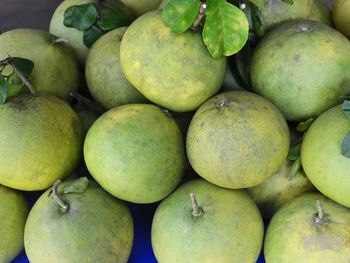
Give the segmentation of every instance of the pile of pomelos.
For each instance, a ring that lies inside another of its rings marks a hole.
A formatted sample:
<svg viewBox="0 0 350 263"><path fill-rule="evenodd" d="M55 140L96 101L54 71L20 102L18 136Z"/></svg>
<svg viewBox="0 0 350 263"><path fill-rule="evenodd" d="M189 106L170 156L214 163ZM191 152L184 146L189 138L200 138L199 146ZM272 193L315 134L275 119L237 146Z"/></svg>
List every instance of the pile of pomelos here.
<svg viewBox="0 0 350 263"><path fill-rule="evenodd" d="M83 42L83 32L63 24L68 7L92 2L92 0L65 0L57 9L51 20L50 33L29 29L11 30L0 35L0 73L12 81L8 85L7 98L0 108L0 263L11 262L24 246L30 263L92 263L127 262L132 248L134 233L132 217L124 201L145 204L161 201L154 216L152 228L152 245L157 261L164 263L256 263L263 245L266 263L350 263L350 106L346 100L350 94L350 9L350 0L336 0L332 14L329 8L318 0L294 0L293 4L280 0L265 0L265 7L261 12L261 25L266 33L255 45L246 46L239 54L231 57L214 58L209 53L198 29L176 34L162 22L162 9L168 1L152 0L108 0L108 5L122 5L134 20L129 27L121 27L103 34L89 49ZM9 93L23 78L14 64L15 57L33 61L34 67L27 79L31 85L30 92ZM30 211L21 191L39 191L46 190ZM270 221L264 238L264 219Z"/></svg>

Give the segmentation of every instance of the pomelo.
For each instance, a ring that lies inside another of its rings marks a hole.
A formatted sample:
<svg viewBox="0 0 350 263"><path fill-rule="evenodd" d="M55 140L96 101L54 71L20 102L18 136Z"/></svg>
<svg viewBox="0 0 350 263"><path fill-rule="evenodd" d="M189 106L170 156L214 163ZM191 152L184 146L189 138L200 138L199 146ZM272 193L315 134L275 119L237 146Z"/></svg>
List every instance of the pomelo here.
<svg viewBox="0 0 350 263"><path fill-rule="evenodd" d="M302 144L301 157L303 167L308 177L318 190L331 199L345 206L350 207L350 198L349 194L350 184L349 172L350 168L350 159L341 154L341 144L345 137L350 131L350 121L343 115L341 104L325 112L315 120L307 132Z"/></svg>
<svg viewBox="0 0 350 263"><path fill-rule="evenodd" d="M5 104L0 105L0 184L13 188L27 191L42 190L48 188L58 179L63 179L70 175L79 163L82 153L83 135L80 120L74 111L64 102L55 97L49 95L39 94L35 96L28 94L22 94L20 95L8 98Z"/></svg>
<svg viewBox="0 0 350 263"><path fill-rule="evenodd" d="M124 200L136 203L151 203L161 200L173 191L180 181L183 173L185 159L182 135L173 118L170 117L159 108L153 105L143 104L130 104L112 109L101 116L90 129L86 137L84 145L84 156L87 167L91 174L102 187L114 196Z"/></svg>
<svg viewBox="0 0 350 263"><path fill-rule="evenodd" d="M290 139L287 123L278 109L271 103L258 95L244 91L232 91L220 94L205 102L198 110L192 120L187 135L187 154L190 162L195 171L203 178L217 185L228 188L246 188L260 184L279 170L287 157Z"/></svg>
<svg viewBox="0 0 350 263"><path fill-rule="evenodd" d="M207 99L213 95L219 90L224 79L226 67L226 58L216 59L211 56L203 42L201 34L198 32L187 31L181 34L172 33L171 29L163 24L161 11L157 10L148 13L139 18L131 24L124 35L120 49L120 58L123 71L127 79L146 97L153 102L173 111L182 112L191 111L197 108Z"/></svg>
<svg viewBox="0 0 350 263"><path fill-rule="evenodd" d="M335 0L333 4L333 6L332 13L335 26L337 30L343 33L346 37L350 38L350 14L349 16L350 10L350 1L346 0Z"/></svg>
<svg viewBox="0 0 350 263"><path fill-rule="evenodd" d="M329 26L332 26L333 24L332 13L329 7L321 0L312 0L313 2L311 12L308 18L308 20L312 20L320 22L325 24Z"/></svg>
<svg viewBox="0 0 350 263"><path fill-rule="evenodd" d="M263 222L259 211L251 198L242 190L237 190L225 189L214 185L202 179L197 179L184 184L162 202L158 207L155 214L152 225L152 246L156 257L159 263L177 262L186 263L196 263L213 262L228 263L235 262L254 263L257 261L262 245L264 231Z"/></svg>
<svg viewBox="0 0 350 263"><path fill-rule="evenodd" d="M29 208L26 201L20 192L14 190L1 185L0 186L0 253L0 262L5 263L9 263L21 252L23 248L23 244L24 228L28 213Z"/></svg>
<svg viewBox="0 0 350 263"><path fill-rule="evenodd" d="M281 25L267 34L257 47L254 53L251 66L251 79L254 90L276 105L283 113L287 120L294 121L302 121L317 116L326 110L340 103L342 97L350 92L350 42L341 34L331 27L314 21L296 21Z"/></svg>
<svg viewBox="0 0 350 263"><path fill-rule="evenodd" d="M157 9L162 1L163 0L141 0L143 1L137 0L121 0L121 1L132 13L134 17L138 17L150 11Z"/></svg>
<svg viewBox="0 0 350 263"><path fill-rule="evenodd" d="M345 263L349 262L350 256L349 235L350 237L350 210L332 201L318 193L307 193L289 202L278 211L271 220L266 233L264 245L264 250L265 258L267 263L294 263L298 262L317 263L323 262L328 263ZM318 199L321 203L318 207L317 203Z"/></svg>
<svg viewBox="0 0 350 263"><path fill-rule="evenodd" d="M107 109L110 109L121 105L146 102L146 98L136 89L131 85L125 77L121 67L119 50L121 41L127 27L122 27L109 32L103 36L94 44L89 53L86 62L85 74L87 83L91 94L95 100Z"/></svg>
<svg viewBox="0 0 350 263"><path fill-rule="evenodd" d="M28 59L34 61L34 68L30 78L30 81L38 93L46 93L58 97L62 99L69 100L69 93L74 90L77 90L79 86L79 72L78 63L71 48L64 43L55 43L53 42L59 38L43 31L31 29L16 29L4 33L0 35L0 61L8 57L8 56Z"/></svg>
<svg viewBox="0 0 350 263"><path fill-rule="evenodd" d="M31 263L86 263L100 262L109 263L126 263L129 257L133 241L133 221L129 210L123 202L111 196L95 183L83 177L77 180L64 182L58 186L57 190L51 193L51 189L47 190L38 200L32 208L25 226L24 240L26 253ZM61 203L56 202L58 196ZM56 188L56 183L53 188Z"/></svg>
<svg viewBox="0 0 350 263"><path fill-rule="evenodd" d="M291 175L292 163L287 159L284 164L280 170L275 174L271 177L262 183L254 187L247 189L248 193L253 199L259 208L262 214L263 218L270 219L278 209L284 205L285 203L306 192L310 192L316 189L314 187L308 179L303 173L299 171L292 179Z"/></svg>

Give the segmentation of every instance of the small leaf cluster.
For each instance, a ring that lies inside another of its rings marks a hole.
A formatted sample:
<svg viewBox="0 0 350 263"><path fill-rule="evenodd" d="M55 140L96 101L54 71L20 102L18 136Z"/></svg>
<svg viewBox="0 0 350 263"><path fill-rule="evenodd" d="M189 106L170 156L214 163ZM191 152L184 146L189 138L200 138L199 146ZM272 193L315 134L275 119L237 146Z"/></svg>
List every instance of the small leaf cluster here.
<svg viewBox="0 0 350 263"><path fill-rule="evenodd" d="M23 92L28 92L28 90L25 82L29 81L32 72L34 68L34 63L30 60L22 58L16 57L9 57L4 60L0 61L0 104L4 104L8 97L16 95Z"/></svg>
<svg viewBox="0 0 350 263"><path fill-rule="evenodd" d="M90 3L79 5L74 5L66 9L64 13L64 20L63 22L66 27L71 27L76 29L80 31L84 31L83 37L83 41L86 47L90 48L103 34L116 28L130 25L132 21L130 17L117 8L108 4L101 0ZM102 14L101 8L107 9L107 13Z"/></svg>

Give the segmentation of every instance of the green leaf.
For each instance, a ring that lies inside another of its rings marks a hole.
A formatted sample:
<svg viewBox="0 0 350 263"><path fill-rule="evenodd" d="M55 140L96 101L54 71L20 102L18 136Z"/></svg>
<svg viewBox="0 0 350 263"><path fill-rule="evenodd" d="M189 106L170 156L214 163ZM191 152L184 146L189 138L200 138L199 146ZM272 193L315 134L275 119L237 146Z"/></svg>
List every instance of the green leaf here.
<svg viewBox="0 0 350 263"><path fill-rule="evenodd" d="M301 157L300 157L296 160L295 160L291 168L291 172L289 180L293 180L291 179L295 178L296 175L301 168Z"/></svg>
<svg viewBox="0 0 350 263"><path fill-rule="evenodd" d="M0 104L1 104L5 103L7 96L7 84L4 77L0 73Z"/></svg>
<svg viewBox="0 0 350 263"><path fill-rule="evenodd" d="M311 118L307 120L298 124L296 128L296 130L300 132L304 132L307 131L313 122L314 120L314 118Z"/></svg>
<svg viewBox="0 0 350 263"><path fill-rule="evenodd" d="M29 79L32 72L34 68L34 64L33 61L27 59L15 57L12 58L14 64L18 70L22 73L25 78Z"/></svg>
<svg viewBox="0 0 350 263"><path fill-rule="evenodd" d="M9 97L17 95L25 85L24 84L21 79L20 79L16 73L14 73L8 77L7 80L8 89L7 90L7 97Z"/></svg>
<svg viewBox="0 0 350 263"><path fill-rule="evenodd" d="M210 9L208 4L209 11L207 13L206 22L203 31L203 40L207 47L210 54L215 58L221 58L223 55L228 56L233 55L242 49L248 39L249 27L248 21L246 15L238 8L224 0L215 10Z"/></svg>
<svg viewBox="0 0 350 263"><path fill-rule="evenodd" d="M293 5L294 4L294 0L282 0L282 1L291 5Z"/></svg>
<svg viewBox="0 0 350 263"><path fill-rule="evenodd" d="M86 47L90 48L102 35L103 37L103 33L98 27L94 26L84 32L83 37L83 41Z"/></svg>
<svg viewBox="0 0 350 263"><path fill-rule="evenodd" d="M258 9L259 10L260 10L264 9L265 5L265 1L263 0L252 0L248 1L255 5Z"/></svg>
<svg viewBox="0 0 350 263"><path fill-rule="evenodd" d="M87 177L82 177L68 184L64 185L63 190L62 188L62 193L66 194L71 193L84 193L88 187L89 181Z"/></svg>
<svg viewBox="0 0 350 263"><path fill-rule="evenodd" d="M163 21L165 25L171 28L172 32L177 33L181 33L185 32L189 28L190 28L197 16L199 11L200 5L201 4L200 0L170 0L164 7L162 14Z"/></svg>
<svg viewBox="0 0 350 263"><path fill-rule="evenodd" d="M350 101L346 100L345 100L342 105L342 111L347 119L350 120Z"/></svg>
<svg viewBox="0 0 350 263"><path fill-rule="evenodd" d="M89 4L78 5L74 7L71 17L71 20L73 27L81 31L87 30L89 28L94 25L97 20L98 16L98 15L97 11L93 3L87 3Z"/></svg>
<svg viewBox="0 0 350 263"><path fill-rule="evenodd" d="M258 9L255 5L251 5L251 17L253 30L257 36L262 37L264 36L265 32L265 31L262 25L261 18L261 14L262 16L261 10Z"/></svg>
<svg viewBox="0 0 350 263"><path fill-rule="evenodd" d="M292 161L293 161L297 160L300 156L301 150L301 143L294 145L290 146L290 147L289 151L288 156L287 158Z"/></svg>
<svg viewBox="0 0 350 263"><path fill-rule="evenodd" d="M64 15L64 19L63 24L67 27L73 27L72 18L73 12L75 8L75 6L71 6L65 10Z"/></svg>
<svg viewBox="0 0 350 263"><path fill-rule="evenodd" d="M125 14L121 12L113 11L115 10L111 10L105 14L102 21L98 21L98 25L102 30L109 31L113 29L125 26L129 26L131 23L132 22L130 17Z"/></svg>
<svg viewBox="0 0 350 263"><path fill-rule="evenodd" d="M346 136L342 142L341 147L341 153L344 157L349 158L350 158L350 131Z"/></svg>

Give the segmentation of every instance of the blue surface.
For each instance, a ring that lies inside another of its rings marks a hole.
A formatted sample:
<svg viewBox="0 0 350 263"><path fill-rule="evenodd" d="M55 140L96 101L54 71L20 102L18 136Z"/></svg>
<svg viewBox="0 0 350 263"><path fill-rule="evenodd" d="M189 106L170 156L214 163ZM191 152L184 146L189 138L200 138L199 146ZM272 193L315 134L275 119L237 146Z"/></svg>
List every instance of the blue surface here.
<svg viewBox="0 0 350 263"><path fill-rule="evenodd" d="M153 216L158 204L142 205L133 204L129 203L128 205L131 211L133 217L135 230L135 237L132 251L130 256L129 263L155 263L157 262L153 253L151 243L151 228ZM35 203L36 199L40 196L42 192L28 192L24 194L31 206ZM15 263L29 263L24 251L12 262ZM257 263L265 263L262 255L261 254Z"/></svg>

